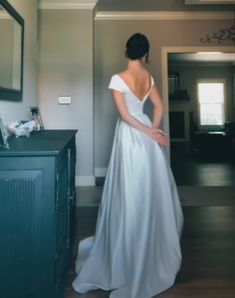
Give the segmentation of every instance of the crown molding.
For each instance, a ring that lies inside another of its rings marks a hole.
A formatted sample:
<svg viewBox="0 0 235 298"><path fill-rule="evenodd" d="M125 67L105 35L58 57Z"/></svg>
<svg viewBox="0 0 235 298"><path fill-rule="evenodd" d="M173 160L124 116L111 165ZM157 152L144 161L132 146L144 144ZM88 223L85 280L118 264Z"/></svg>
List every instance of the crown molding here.
<svg viewBox="0 0 235 298"><path fill-rule="evenodd" d="M69 1L61 0L39 0L39 4L38 8L41 9L93 9L95 6L98 0L67 0Z"/></svg>
<svg viewBox="0 0 235 298"><path fill-rule="evenodd" d="M214 11L208 12L182 11L163 11L159 12L148 11L150 12L142 11L134 12L124 11L114 12L105 11L101 12L96 12L95 20L229 20L234 18L233 12L216 12Z"/></svg>

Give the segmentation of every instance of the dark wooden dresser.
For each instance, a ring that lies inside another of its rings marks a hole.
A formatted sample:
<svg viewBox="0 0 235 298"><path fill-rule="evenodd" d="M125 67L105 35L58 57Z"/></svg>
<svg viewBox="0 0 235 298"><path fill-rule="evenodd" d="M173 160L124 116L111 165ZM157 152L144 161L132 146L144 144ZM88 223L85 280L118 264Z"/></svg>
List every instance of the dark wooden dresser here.
<svg viewBox="0 0 235 298"><path fill-rule="evenodd" d="M64 294L68 261L68 255L70 243L70 233L74 218L75 202L75 173L76 151L75 142L76 130L43 130L32 133L29 138L25 137L17 138L13 136L8 139L10 150L0 148L0 298L62 298Z"/></svg>

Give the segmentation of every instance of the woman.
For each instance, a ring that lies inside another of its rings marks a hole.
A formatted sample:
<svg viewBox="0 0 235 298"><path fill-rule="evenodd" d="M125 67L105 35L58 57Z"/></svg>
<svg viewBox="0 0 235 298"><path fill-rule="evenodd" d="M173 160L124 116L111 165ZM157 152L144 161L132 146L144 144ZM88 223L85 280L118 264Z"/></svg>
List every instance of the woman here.
<svg viewBox="0 0 235 298"><path fill-rule="evenodd" d="M181 263L180 237L183 221L182 212L174 179L163 148L168 142L166 136L159 128L163 113L162 100L151 76L143 64L148 59L149 43L146 37L140 33L136 33L129 38L126 45L126 55L128 59L127 69L111 78L109 87L112 91L114 102L120 115L115 133L112 151L99 210L95 236L84 240L80 242L76 268L77 276L73 282L74 289L80 293L85 293L91 290L98 289L110 290L110 298L150 298L172 286ZM153 122L143 113L143 106L148 97L153 102Z"/></svg>

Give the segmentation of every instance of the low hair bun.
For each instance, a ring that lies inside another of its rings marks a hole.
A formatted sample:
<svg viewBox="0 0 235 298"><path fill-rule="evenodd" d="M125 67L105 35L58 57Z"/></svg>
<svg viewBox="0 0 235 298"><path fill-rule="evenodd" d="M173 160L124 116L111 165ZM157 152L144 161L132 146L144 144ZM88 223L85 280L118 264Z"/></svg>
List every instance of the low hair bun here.
<svg viewBox="0 0 235 298"><path fill-rule="evenodd" d="M126 45L126 55L129 59L134 60L140 59L144 57L146 54L148 58L149 48L149 42L146 36L140 33L135 33L127 40Z"/></svg>

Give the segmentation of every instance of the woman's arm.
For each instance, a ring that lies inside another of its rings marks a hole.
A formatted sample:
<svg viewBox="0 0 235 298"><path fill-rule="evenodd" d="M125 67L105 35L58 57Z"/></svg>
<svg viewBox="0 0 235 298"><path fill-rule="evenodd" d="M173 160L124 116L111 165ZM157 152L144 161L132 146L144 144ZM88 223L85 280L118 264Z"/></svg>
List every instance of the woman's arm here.
<svg viewBox="0 0 235 298"><path fill-rule="evenodd" d="M154 85L153 84L150 95L150 99L153 104L153 116L152 127L158 130L159 134L160 134L158 137L158 142L163 145L168 145L169 143L168 139L164 132L160 129L159 128L163 115L164 111L162 99L160 94L156 86Z"/></svg>
<svg viewBox="0 0 235 298"><path fill-rule="evenodd" d="M142 123L137 119L131 115L128 111L123 95L123 93L112 89L112 93L115 104L121 118L124 122L144 133L154 140L158 142L162 145L165 145L165 143L158 139L162 139L161 134L158 129L154 128L155 127L150 127Z"/></svg>
<svg viewBox="0 0 235 298"><path fill-rule="evenodd" d="M155 85L152 88L150 95L150 99L153 104L153 116L152 127L158 129L163 116L163 106L162 99Z"/></svg>

